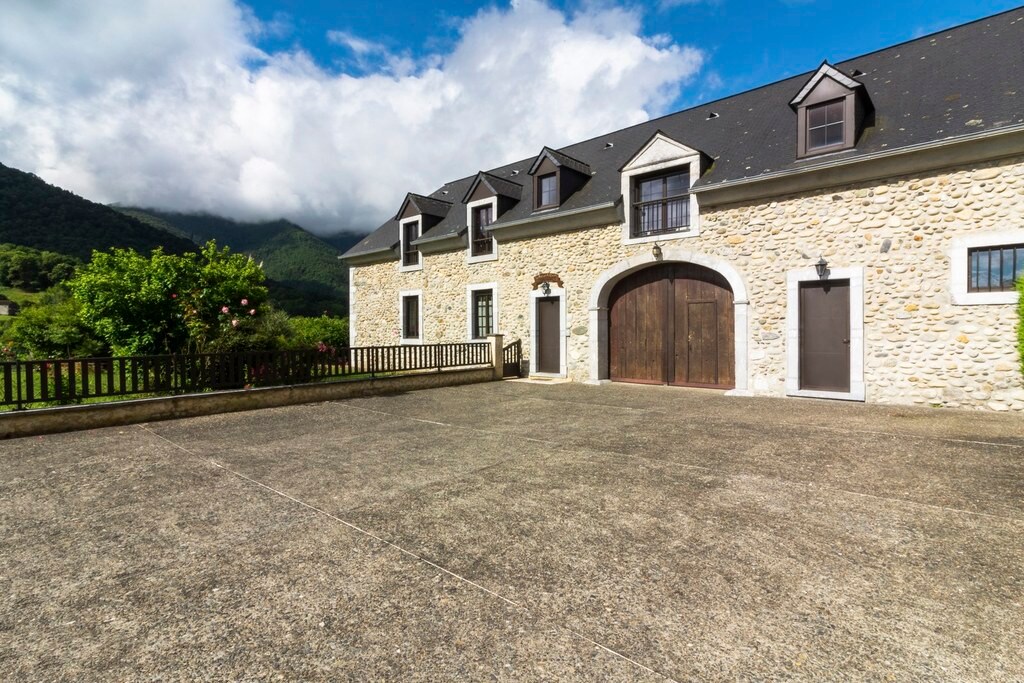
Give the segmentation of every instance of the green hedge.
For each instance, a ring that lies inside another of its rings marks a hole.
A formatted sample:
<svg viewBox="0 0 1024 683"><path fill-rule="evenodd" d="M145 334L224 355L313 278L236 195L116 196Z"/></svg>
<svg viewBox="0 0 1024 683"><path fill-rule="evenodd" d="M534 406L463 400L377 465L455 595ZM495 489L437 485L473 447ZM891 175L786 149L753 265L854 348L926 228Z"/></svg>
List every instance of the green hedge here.
<svg viewBox="0 0 1024 683"><path fill-rule="evenodd" d="M1019 314L1018 317L1018 348L1020 356L1022 374L1024 374L1024 276L1017 280L1017 289L1020 294L1019 298L1018 307Z"/></svg>

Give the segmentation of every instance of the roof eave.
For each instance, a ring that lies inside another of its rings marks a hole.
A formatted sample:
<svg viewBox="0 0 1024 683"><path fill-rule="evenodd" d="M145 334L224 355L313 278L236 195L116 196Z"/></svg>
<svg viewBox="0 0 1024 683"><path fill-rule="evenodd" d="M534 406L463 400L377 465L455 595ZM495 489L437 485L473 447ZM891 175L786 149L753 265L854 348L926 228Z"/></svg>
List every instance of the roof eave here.
<svg viewBox="0 0 1024 683"><path fill-rule="evenodd" d="M933 170L974 162L982 162L1024 153L1024 123L1008 127L846 158L832 159L794 169L789 169L747 178L693 187L690 191L698 195L702 206L711 206L765 198L832 187Z"/></svg>
<svg viewBox="0 0 1024 683"><path fill-rule="evenodd" d="M517 239L569 231L609 224L622 222L621 198L614 201L569 210L537 215L505 223L496 223L489 226L490 231L500 242L505 239Z"/></svg>
<svg viewBox="0 0 1024 683"><path fill-rule="evenodd" d="M347 265L354 266L368 265L398 259L392 247L388 247L370 251L355 253L349 252L338 257Z"/></svg>

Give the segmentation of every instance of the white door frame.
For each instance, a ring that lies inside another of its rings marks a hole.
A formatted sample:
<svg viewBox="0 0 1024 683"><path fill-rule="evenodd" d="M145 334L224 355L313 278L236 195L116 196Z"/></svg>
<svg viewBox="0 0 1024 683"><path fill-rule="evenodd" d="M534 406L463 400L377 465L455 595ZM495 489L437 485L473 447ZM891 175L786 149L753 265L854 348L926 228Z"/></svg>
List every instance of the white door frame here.
<svg viewBox="0 0 1024 683"><path fill-rule="evenodd" d="M864 320L864 292L865 272L863 267L829 268L826 280L849 280L850 340L850 392L838 392L801 389L799 373L800 363L799 282L822 280L814 269L793 270L787 273L787 359L786 392L788 396L859 401L866 401L864 349L865 345Z"/></svg>
<svg viewBox="0 0 1024 683"><path fill-rule="evenodd" d="M530 315L531 337L530 375L542 377L559 377L563 378L567 376L566 345L567 330L566 319L566 294L563 288L551 286L549 294L545 294L538 288L530 293ZM536 311L537 301L541 298L559 298L559 370L558 374L536 372L536 366L538 355L538 341Z"/></svg>

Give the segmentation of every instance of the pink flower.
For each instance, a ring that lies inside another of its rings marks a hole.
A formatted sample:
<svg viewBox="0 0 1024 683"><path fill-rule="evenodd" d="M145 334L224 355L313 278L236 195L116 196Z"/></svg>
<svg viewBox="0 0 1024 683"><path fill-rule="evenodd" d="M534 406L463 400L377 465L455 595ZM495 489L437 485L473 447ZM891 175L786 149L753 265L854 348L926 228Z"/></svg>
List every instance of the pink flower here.
<svg viewBox="0 0 1024 683"><path fill-rule="evenodd" d="M172 293L171 296L172 299L176 299L177 298L177 294L176 293Z"/></svg>
<svg viewBox="0 0 1024 683"><path fill-rule="evenodd" d="M244 298L240 302L242 306L244 306L248 305L248 299Z"/></svg>
<svg viewBox="0 0 1024 683"><path fill-rule="evenodd" d="M232 327L237 327L239 323L239 322L237 319L233 319L231 322Z"/></svg>
<svg viewBox="0 0 1024 683"><path fill-rule="evenodd" d="M256 314L256 309L250 309L249 311L249 315L252 316Z"/></svg>
<svg viewBox="0 0 1024 683"><path fill-rule="evenodd" d="M221 309L221 313L225 314L229 313L229 307L227 306L223 306Z"/></svg>

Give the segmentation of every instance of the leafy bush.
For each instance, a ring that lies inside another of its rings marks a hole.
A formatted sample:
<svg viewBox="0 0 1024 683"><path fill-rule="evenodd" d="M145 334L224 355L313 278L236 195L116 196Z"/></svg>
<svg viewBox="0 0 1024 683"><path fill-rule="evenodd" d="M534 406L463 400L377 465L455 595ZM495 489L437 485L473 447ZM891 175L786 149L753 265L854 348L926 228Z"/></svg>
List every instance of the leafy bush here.
<svg viewBox="0 0 1024 683"><path fill-rule="evenodd" d="M26 306L10 325L3 337L3 346L7 354L33 358L43 358L89 356L101 353L105 350L105 345L97 339L90 328L81 320L81 305L63 290L58 288L48 291L39 304Z"/></svg>
<svg viewBox="0 0 1024 683"><path fill-rule="evenodd" d="M321 345L334 348L347 347L349 327L347 318L334 318L326 316L318 317L292 317L291 322L293 333L291 344L292 348L301 349L319 348Z"/></svg>
<svg viewBox="0 0 1024 683"><path fill-rule="evenodd" d="M286 349L290 347L289 340L293 333L287 313L265 306L255 315L230 318L223 321L219 330L207 346L206 351L213 352L258 351Z"/></svg>
<svg viewBox="0 0 1024 683"><path fill-rule="evenodd" d="M109 252L94 252L91 262L80 269L67 285L80 303L82 320L118 354L139 355L209 350L217 339L263 311L267 297L263 272L250 257L220 249L211 241L204 246L200 254L168 255L158 248L148 258L130 250L114 249Z"/></svg>

